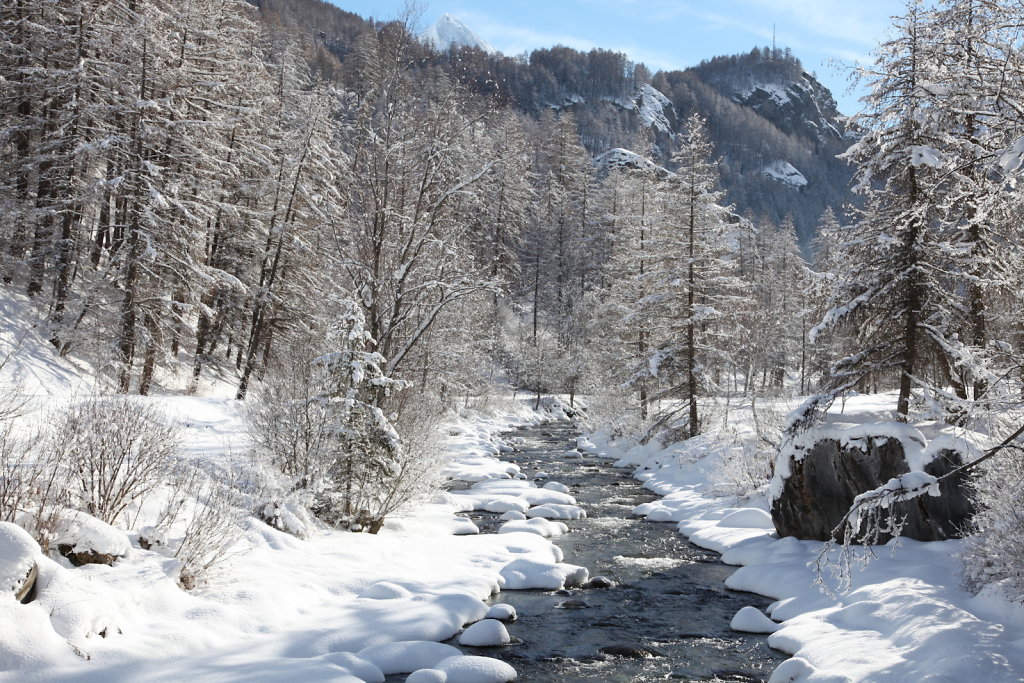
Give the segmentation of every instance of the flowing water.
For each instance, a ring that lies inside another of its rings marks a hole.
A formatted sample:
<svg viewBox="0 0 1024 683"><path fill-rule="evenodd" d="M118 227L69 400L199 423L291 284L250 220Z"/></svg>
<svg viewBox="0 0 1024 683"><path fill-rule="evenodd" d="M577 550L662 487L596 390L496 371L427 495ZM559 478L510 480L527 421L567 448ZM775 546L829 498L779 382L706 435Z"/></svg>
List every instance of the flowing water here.
<svg viewBox="0 0 1024 683"><path fill-rule="evenodd" d="M568 486L589 518L567 522L571 532L554 540L564 551L566 562L586 566L591 574L609 577L618 585L608 589L572 589L568 591L503 591L490 600L514 605L520 617L508 627L516 644L500 648L461 648L468 653L505 659L517 669L520 681L535 682L696 680L763 681L784 658L766 646L766 637L734 632L728 627L732 616L745 605L765 608L769 601L758 595L728 591L722 582L735 569L721 564L715 554L688 543L671 523L650 523L629 514L636 505L656 498L633 478L601 458L565 459L562 454L574 445L575 431L570 425L558 424L526 428L510 435L524 438L520 451L506 456L531 477L540 470ZM471 515L484 533L495 532L501 521L488 512Z"/></svg>

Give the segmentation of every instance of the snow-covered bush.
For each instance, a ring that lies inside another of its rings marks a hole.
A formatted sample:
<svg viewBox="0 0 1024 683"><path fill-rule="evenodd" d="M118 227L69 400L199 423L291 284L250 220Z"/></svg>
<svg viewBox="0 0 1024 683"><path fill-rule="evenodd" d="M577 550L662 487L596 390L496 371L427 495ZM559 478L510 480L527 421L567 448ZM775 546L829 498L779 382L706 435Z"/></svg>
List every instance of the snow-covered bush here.
<svg viewBox="0 0 1024 683"><path fill-rule="evenodd" d="M731 496L741 500L755 493L769 483L772 477L775 452L763 445L735 434L731 444L722 446L712 489L717 495ZM728 435L723 433L717 437L724 439Z"/></svg>
<svg viewBox="0 0 1024 683"><path fill-rule="evenodd" d="M213 569L231 556L231 550L240 536L240 528L246 516L245 494L236 486L234 480L218 481L201 470L185 463L180 463L167 480L165 502L153 525L139 529L139 542L143 548L156 550L181 561L179 584L187 590L193 589L207 577Z"/></svg>
<svg viewBox="0 0 1024 683"><path fill-rule="evenodd" d="M109 524L114 524L128 506L149 494L168 474L181 442L180 431L166 417L150 404L126 397L106 397L98 396L74 402L55 418L46 447L60 468L73 505Z"/></svg>
<svg viewBox="0 0 1024 683"><path fill-rule="evenodd" d="M375 533L382 527L385 517L424 474L417 469L419 458L410 458L389 418L379 405L392 390L403 388L404 383L388 378L382 370L386 361L377 353L365 350L371 343L359 305L354 302L344 302L335 327L327 341L331 352L297 354L298 358L272 370L247 409L246 420L257 457L273 463L289 481L285 494L300 496L317 516L338 528Z"/></svg>
<svg viewBox="0 0 1024 683"><path fill-rule="evenodd" d="M995 585L1010 599L1024 603L1024 454L1018 450L1005 453L1003 458L992 459L976 481L974 496L978 511L974 518L974 534L968 538L964 561L964 577L967 588L976 592L989 585Z"/></svg>

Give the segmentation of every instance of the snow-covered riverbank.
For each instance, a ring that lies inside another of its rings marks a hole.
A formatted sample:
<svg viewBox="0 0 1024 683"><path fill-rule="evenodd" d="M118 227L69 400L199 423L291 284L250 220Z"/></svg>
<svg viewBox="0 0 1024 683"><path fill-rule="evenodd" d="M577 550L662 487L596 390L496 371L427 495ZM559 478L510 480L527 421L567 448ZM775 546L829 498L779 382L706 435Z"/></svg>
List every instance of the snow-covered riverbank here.
<svg viewBox="0 0 1024 683"><path fill-rule="evenodd" d="M249 516L240 529L231 557L207 584L187 593L177 585L177 560L139 546L137 530L123 532L131 547L113 566L95 565L74 568L65 560L34 554L41 570L35 602L16 603L11 595L0 598L0 679L15 681L176 681L192 679L227 681L384 681L384 675L430 669L412 680L485 682L511 680L516 674L508 664L487 658L464 656L456 647L439 644L489 616L508 616L492 612L482 600L512 581L518 587L549 587L553 576L565 581L585 578L585 570L560 563L562 552L540 533L520 532L482 535L470 521L454 513L474 507L477 496L442 494L393 520L377 535L348 533L319 528L304 539L283 533ZM497 435L513 426L550 418L516 402L486 413L465 411L450 423L448 478L472 481L502 479L506 487L488 498L503 501L512 509L528 509L542 490L515 477L518 468L495 457L506 446ZM184 456L228 469L245 466L244 441L237 403L231 399L176 397L142 399L169 413L185 431ZM52 401L62 400L64 390L43 378Z"/></svg>
<svg viewBox="0 0 1024 683"><path fill-rule="evenodd" d="M737 445L736 432L744 432L734 420L730 435L714 433L665 448L651 445L624 450L594 435L600 448L621 458L617 465L635 469L635 476L663 498L634 510L652 521L674 521L692 543L723 553L723 561L740 567L726 582L731 589L758 593L778 600L768 610L769 619L745 609L734 621L734 628L771 633L769 645L792 656L776 670L770 681L952 681L1024 681L1024 607L987 592L975 597L961 588L959 559L963 541L924 543L902 538L894 555L890 547L877 548L877 559L853 575L851 590L832 598L815 585L815 562L821 543L776 537L763 494L739 501L734 497L722 497L718 488L723 462ZM732 418L742 422L741 413Z"/></svg>

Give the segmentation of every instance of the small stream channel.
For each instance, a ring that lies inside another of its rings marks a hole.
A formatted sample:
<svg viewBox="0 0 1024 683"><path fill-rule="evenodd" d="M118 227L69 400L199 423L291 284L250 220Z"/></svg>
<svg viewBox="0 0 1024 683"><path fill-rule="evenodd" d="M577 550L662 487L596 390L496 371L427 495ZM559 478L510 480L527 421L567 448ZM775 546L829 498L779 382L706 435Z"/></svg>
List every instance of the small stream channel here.
<svg viewBox="0 0 1024 683"><path fill-rule="evenodd" d="M518 670L520 681L571 683L579 681L628 682L671 680L764 681L784 657L768 648L765 637L734 632L728 627L732 616L746 604L764 609L770 602L761 596L726 590L723 581L735 570L718 562L717 555L688 543L673 523L651 523L630 515L634 506L657 498L625 471L611 467L611 461L602 458L564 459L563 454L575 445L576 430L570 425L559 423L521 429L508 435L524 439L519 451L505 456L531 478L541 470L569 487L589 518L567 523L571 532L554 540L563 549L566 562L587 567L592 575L611 577L618 586L608 589L574 589L567 591L503 591L490 600L514 605L520 617L508 627L516 644L500 648L461 648L467 652L506 660ZM494 533L501 522L491 513L472 513L472 517L484 533ZM608 648L625 656L601 651Z"/></svg>

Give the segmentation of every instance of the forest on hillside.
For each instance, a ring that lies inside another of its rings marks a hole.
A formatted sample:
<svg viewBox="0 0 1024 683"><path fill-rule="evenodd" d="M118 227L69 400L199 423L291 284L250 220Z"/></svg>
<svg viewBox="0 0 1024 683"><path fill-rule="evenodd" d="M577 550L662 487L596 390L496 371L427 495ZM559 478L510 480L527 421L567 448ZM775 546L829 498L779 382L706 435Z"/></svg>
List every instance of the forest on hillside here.
<svg viewBox="0 0 1024 683"><path fill-rule="evenodd" d="M316 2L301 5L328 39L317 36L287 3L201 0L19 1L0 8L0 276L6 289L29 297L54 354L88 359L116 393L200 392L213 381L233 383L237 399L271 402L263 434L287 434L272 418L289 406L319 406L330 453L327 466L294 443L267 445L301 454L280 463L292 475L335 479L336 488L319 492L314 508L335 525L371 529L389 511L381 490L404 469L402 434L417 434L457 401L484 394L502 382L535 394L612 395L620 427L642 442L665 432L692 438L703 431L705 401L726 397L815 394L789 428L799 430L848 393L893 391L900 420L930 419L999 432L1018 413L1024 389L1020 196L1016 183L1024 158L1024 60L1017 28L1024 20L1019 3L976 0L913 1L863 77L872 93L856 123L862 134L843 156L854 166L863 208L846 217L827 209L817 222L814 267L805 260L794 220L737 215L721 193L736 165L770 157L722 158L711 138L740 132L803 152L796 132L770 128L705 83L742 87L758 70L803 72L793 56L756 53L706 63L692 72L653 75L612 52L535 51L526 64L467 50L435 54L399 22L371 24ZM712 116L682 116L677 130L642 136L629 146L673 171L663 176L640 168L598 172L587 144L619 145L625 133L593 110L545 106L562 95L619 99L640 83L654 85L682 112L710 108ZM844 131L822 132L818 145L834 152L847 145Z"/></svg>

